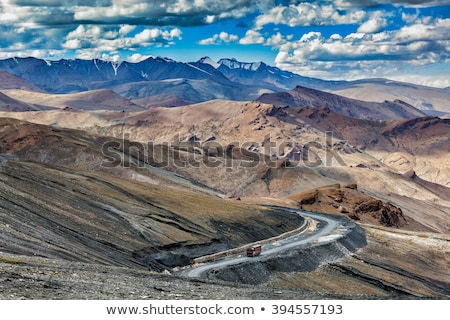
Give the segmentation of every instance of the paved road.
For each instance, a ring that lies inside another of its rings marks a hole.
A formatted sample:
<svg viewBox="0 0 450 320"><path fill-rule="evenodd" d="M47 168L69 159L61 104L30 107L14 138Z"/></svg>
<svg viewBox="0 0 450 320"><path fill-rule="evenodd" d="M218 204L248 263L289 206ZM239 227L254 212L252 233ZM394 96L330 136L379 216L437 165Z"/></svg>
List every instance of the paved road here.
<svg viewBox="0 0 450 320"><path fill-rule="evenodd" d="M341 237L343 233L335 232L338 230L344 231L344 227L341 220L337 219L332 216L326 216L321 214L317 214L300 210L295 210L294 212L303 216L312 218L318 222L318 227L311 233L304 231L298 234L288 237L284 239L275 241L269 244L263 245L263 251L259 257L254 257L250 258L239 254L228 256L225 258L190 269L183 270L182 274L192 278L199 278L206 272L213 269L219 269L231 265L237 264L248 261L257 261L271 255L274 255L294 247L312 245L320 241L331 241Z"/></svg>

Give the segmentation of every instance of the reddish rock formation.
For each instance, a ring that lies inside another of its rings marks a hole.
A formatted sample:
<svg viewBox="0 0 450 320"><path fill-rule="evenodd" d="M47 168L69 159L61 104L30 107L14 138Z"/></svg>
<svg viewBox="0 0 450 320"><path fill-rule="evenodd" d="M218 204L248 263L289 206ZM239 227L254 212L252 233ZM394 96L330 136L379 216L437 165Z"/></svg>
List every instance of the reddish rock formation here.
<svg viewBox="0 0 450 320"><path fill-rule="evenodd" d="M289 196L289 199L297 201L300 207L306 210L328 213L348 215L351 219L365 223L399 228L406 224L406 220L401 209L391 204L369 196L357 190L357 184L350 184L345 186L335 185L327 186L316 189L303 192Z"/></svg>

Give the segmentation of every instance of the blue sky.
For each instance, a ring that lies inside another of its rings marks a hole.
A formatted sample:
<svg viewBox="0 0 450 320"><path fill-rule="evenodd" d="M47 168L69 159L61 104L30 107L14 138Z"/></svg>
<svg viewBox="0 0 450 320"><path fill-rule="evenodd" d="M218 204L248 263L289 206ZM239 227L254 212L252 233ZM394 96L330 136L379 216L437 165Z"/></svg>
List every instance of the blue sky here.
<svg viewBox="0 0 450 320"><path fill-rule="evenodd" d="M234 57L242 61L263 61L268 64L306 76L328 79L353 79L381 77L439 87L450 87L450 0L339 0L335 1L255 0L236 0L231 2L220 0L150 0L0 0L0 58L31 56L54 60L69 58L140 61L151 56L167 57L180 61L195 61L204 56L209 56L215 60L225 57Z"/></svg>

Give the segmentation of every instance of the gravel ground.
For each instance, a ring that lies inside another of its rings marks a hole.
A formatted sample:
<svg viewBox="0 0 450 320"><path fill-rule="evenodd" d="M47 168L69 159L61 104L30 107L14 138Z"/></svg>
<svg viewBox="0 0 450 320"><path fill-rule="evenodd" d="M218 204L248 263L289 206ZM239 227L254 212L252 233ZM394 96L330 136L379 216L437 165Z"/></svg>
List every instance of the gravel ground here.
<svg viewBox="0 0 450 320"><path fill-rule="evenodd" d="M38 299L43 300L72 300L76 299L101 300L144 300L234 300L243 299L247 300L264 299L326 299L345 298L345 296L324 295L299 289L291 290L282 290L262 285L256 286L205 280L192 280L164 273L157 273L134 269L81 263L73 263L65 261L0 254L0 300Z"/></svg>

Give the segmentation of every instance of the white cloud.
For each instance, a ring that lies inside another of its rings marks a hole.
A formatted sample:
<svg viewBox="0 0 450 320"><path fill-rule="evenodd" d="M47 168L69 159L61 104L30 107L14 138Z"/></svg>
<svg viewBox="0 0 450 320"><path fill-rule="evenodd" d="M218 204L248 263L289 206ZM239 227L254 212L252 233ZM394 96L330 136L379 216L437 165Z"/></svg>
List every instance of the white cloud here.
<svg viewBox="0 0 450 320"><path fill-rule="evenodd" d="M143 43L147 43L162 36L162 32L160 29L154 28L152 29L146 29L139 33L134 36L134 39L138 42Z"/></svg>
<svg viewBox="0 0 450 320"><path fill-rule="evenodd" d="M67 0L63 1L35 0L1 0L0 5L0 20L2 24L6 23L20 25L32 23L36 25L50 27L84 24L115 25L170 26L176 27L202 25L230 18L240 18L251 12L255 12L259 6L259 0L237 0L233 1L211 0L129 0L125 1L119 0Z"/></svg>
<svg viewBox="0 0 450 320"><path fill-rule="evenodd" d="M330 40L342 40L342 36L339 34L333 34L330 36Z"/></svg>
<svg viewBox="0 0 450 320"><path fill-rule="evenodd" d="M182 34L180 29L176 28L172 29L151 28L143 30L134 34L130 32L136 29L130 26L119 26L115 27L109 26L105 26L101 27L96 25L80 25L66 35L61 47L70 50L77 50L76 55L86 58L92 57L97 58L102 54L116 55L120 50L136 50L140 48L145 48L152 45L158 45L161 43L171 44L176 39L180 39Z"/></svg>
<svg viewBox="0 0 450 320"><path fill-rule="evenodd" d="M312 31L302 35L301 40L300 38L299 42L310 42L321 38L322 36L320 32L314 32Z"/></svg>
<svg viewBox="0 0 450 320"><path fill-rule="evenodd" d="M375 33L379 31L387 25L387 20L383 18L372 18L360 25L360 26L357 31L361 33Z"/></svg>
<svg viewBox="0 0 450 320"><path fill-rule="evenodd" d="M408 14L404 12L402 12L401 16L402 20L408 24L414 23L418 20L419 14L419 12L416 8L416 13L414 14Z"/></svg>
<svg viewBox="0 0 450 320"><path fill-rule="evenodd" d="M450 19L433 19L426 24L421 21L416 24L403 27L398 30L373 33L352 33L345 36L334 34L327 38L319 32L310 32L303 35L297 41L289 41L279 46L279 51L275 61L277 67L308 76L329 79L354 79L368 77L384 77L401 79L402 74L413 75L415 68L427 69L432 67L437 63L442 63L445 67L450 61ZM416 83L431 84L432 76L417 78ZM444 72L434 83L444 83ZM448 83L450 79L447 75Z"/></svg>
<svg viewBox="0 0 450 320"><path fill-rule="evenodd" d="M149 58L153 56L147 55L143 55L139 53L135 53L127 57L127 61L135 63L140 62Z"/></svg>
<svg viewBox="0 0 450 320"><path fill-rule="evenodd" d="M45 49L39 50L38 49L34 50L22 49L24 50L10 51L11 52L5 51L0 51L0 59L5 59L17 57L25 58L28 57L32 57L44 59L50 59L53 57L57 58L61 56L64 52L65 51L59 50L49 50Z"/></svg>
<svg viewBox="0 0 450 320"><path fill-rule="evenodd" d="M216 44L217 38L218 40L218 35L216 34L212 36L212 37L200 40L198 43L200 45L211 45Z"/></svg>
<svg viewBox="0 0 450 320"><path fill-rule="evenodd" d="M244 45L255 44L263 44L265 41L264 37L263 37L259 31L251 30L251 29L247 31L244 37L240 39L239 43Z"/></svg>
<svg viewBox="0 0 450 320"><path fill-rule="evenodd" d="M418 41L423 40L427 41L436 40L445 40L449 39L450 23L450 19L436 19L432 22L423 20L418 21L418 23L402 27L397 33L396 38L399 41Z"/></svg>
<svg viewBox="0 0 450 320"><path fill-rule="evenodd" d="M99 26L91 26L87 27L83 25L79 25L76 29L72 31L67 35L66 39L70 40L75 39L79 40L80 39L94 39L98 38L101 34L102 32Z"/></svg>
<svg viewBox="0 0 450 320"><path fill-rule="evenodd" d="M222 42L227 43L234 42L238 40L238 36L233 34L229 34L225 32L221 32L219 35L219 38Z"/></svg>
<svg viewBox="0 0 450 320"><path fill-rule="evenodd" d="M99 59L101 55L101 52L97 50L87 49L80 49L76 51L75 57L79 59L86 60Z"/></svg>
<svg viewBox="0 0 450 320"><path fill-rule="evenodd" d="M265 45L267 45L273 47L278 47L285 43L293 38L293 35L283 36L280 32L276 32L278 33L274 34L266 40Z"/></svg>
<svg viewBox="0 0 450 320"><path fill-rule="evenodd" d="M284 6L278 6L271 9L257 17L255 23L255 28L260 29L264 26L270 24L284 24L292 27L299 26L328 25L345 24L357 24L362 22L366 18L367 14L364 10L356 9L350 9L346 11L338 10L334 4L324 4L304 2L296 5Z"/></svg>
<svg viewBox="0 0 450 320"><path fill-rule="evenodd" d="M429 86L433 87L442 88L450 87L450 80L448 76L448 72L450 72L447 68L446 72L430 75L425 75L418 73L410 73L406 72L400 73L394 75L390 75L386 74L386 77L390 77L393 80L410 83L415 83L421 85Z"/></svg>
<svg viewBox="0 0 450 320"><path fill-rule="evenodd" d="M118 62L122 61L120 59L120 55L111 55L106 53L102 53L100 57L100 59L104 61Z"/></svg>
<svg viewBox="0 0 450 320"><path fill-rule="evenodd" d="M120 35L125 36L131 32L136 29L136 26L124 24L120 26L119 33Z"/></svg>
<svg viewBox="0 0 450 320"><path fill-rule="evenodd" d="M241 18L250 13L263 12L256 20L256 28L272 23L296 26L348 24L361 24L366 16L365 8L379 5L396 3L406 6L410 5L420 7L430 6L438 4L448 4L448 0L341 0L333 1L329 0L311 1L239 0L230 1L216 0L129 0L125 1L119 0L67 0L63 1L37 0L3 0L0 12L0 22L5 23L32 23L44 26L63 26L83 24L116 25L126 24L131 25L164 26L190 26L208 24L224 19L235 18Z"/></svg>
<svg viewBox="0 0 450 320"><path fill-rule="evenodd" d="M237 35L227 33L222 31L218 34L214 34L212 37L204 39L199 41L198 44L203 45L209 45L227 43L235 42L239 39Z"/></svg>
<svg viewBox="0 0 450 320"><path fill-rule="evenodd" d="M67 49L72 50L80 49L82 46L82 45L79 39L68 39L63 45L63 47Z"/></svg>
<svg viewBox="0 0 450 320"><path fill-rule="evenodd" d="M100 7L87 5L83 6L74 6L69 9L73 11L74 22L81 21L92 21L93 23L126 24L153 25L170 25L179 26L208 24L218 20L229 18L239 18L250 12L255 10L257 1L239 0L233 1L211 0L207 1L203 0L164 0L142 1L132 0L126 1L112 0L112 5L105 7Z"/></svg>
<svg viewBox="0 0 450 320"><path fill-rule="evenodd" d="M390 4L397 5L401 5L407 7L414 7L418 8L423 7L431 7L439 5L447 5L449 0L336 0L335 3L339 8L358 7L375 7L379 5Z"/></svg>

